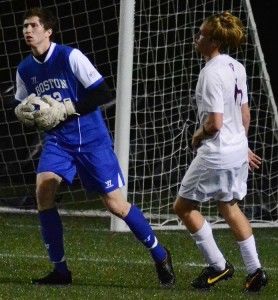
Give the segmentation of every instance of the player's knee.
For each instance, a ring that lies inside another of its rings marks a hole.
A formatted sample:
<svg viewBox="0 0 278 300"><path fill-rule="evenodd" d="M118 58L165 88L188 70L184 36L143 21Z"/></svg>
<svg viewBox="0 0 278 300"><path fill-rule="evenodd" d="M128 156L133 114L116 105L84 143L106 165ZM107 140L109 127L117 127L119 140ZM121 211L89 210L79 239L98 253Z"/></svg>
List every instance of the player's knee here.
<svg viewBox="0 0 278 300"><path fill-rule="evenodd" d="M121 203L121 205L119 205L112 201L108 201L107 203L106 201L106 206L109 211L113 214L119 217L119 218L123 218L127 216L130 209L130 204L126 203Z"/></svg>
<svg viewBox="0 0 278 300"><path fill-rule="evenodd" d="M103 196L103 201L107 209L113 214L121 218L124 218L129 212L131 205L130 203L126 201L120 191L114 191L112 192L107 194Z"/></svg>
<svg viewBox="0 0 278 300"><path fill-rule="evenodd" d="M194 207L188 200L184 199L179 196L178 197L175 201L173 205L173 209L176 214L181 218L185 218L185 217L189 216L192 210L195 209L195 205Z"/></svg>
<svg viewBox="0 0 278 300"><path fill-rule="evenodd" d="M58 187L60 183L60 179L57 175L50 173L47 173L43 174L38 174L37 178L36 189L36 195L38 210L42 211L43 210L49 209L55 206L55 195Z"/></svg>

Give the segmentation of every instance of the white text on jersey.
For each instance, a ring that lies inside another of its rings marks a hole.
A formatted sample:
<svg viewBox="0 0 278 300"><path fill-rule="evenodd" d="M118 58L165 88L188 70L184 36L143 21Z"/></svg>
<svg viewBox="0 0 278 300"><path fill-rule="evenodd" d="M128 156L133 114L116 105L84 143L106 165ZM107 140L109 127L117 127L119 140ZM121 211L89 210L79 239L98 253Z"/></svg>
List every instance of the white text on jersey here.
<svg viewBox="0 0 278 300"><path fill-rule="evenodd" d="M49 79L45 80L37 85L36 86L35 88L37 96L39 96L45 92L50 90L51 89L67 89L68 87L67 83L65 79L61 79L56 78L52 79Z"/></svg>

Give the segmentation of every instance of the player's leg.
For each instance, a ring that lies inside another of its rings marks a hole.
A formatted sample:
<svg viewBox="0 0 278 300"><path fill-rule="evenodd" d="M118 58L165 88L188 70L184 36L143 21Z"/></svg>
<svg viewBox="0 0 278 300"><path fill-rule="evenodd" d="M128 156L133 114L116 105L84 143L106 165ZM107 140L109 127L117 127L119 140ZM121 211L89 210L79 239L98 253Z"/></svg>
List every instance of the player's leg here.
<svg viewBox="0 0 278 300"><path fill-rule="evenodd" d="M242 258L246 268L248 274L245 284L245 289L248 291L258 291L267 284L267 277L266 272L262 270L257 251L254 237L251 226L248 220L239 207L236 201L226 202L221 202L221 200L218 204L219 211L220 213L229 225L232 231L239 246Z"/></svg>
<svg viewBox="0 0 278 300"><path fill-rule="evenodd" d="M230 278L233 274L234 270L232 266L228 263L219 249L214 239L211 227L199 211L199 204L210 199L218 189L218 186L214 183L218 181L213 171L203 166L197 156L192 162L182 181L178 196L174 204L174 210L189 231L197 246L203 255L208 267L203 270L199 277L192 281L192 285L196 288L208 288L221 280Z"/></svg>
<svg viewBox="0 0 278 300"><path fill-rule="evenodd" d="M221 280L226 280L232 277L234 270L233 266L228 262L226 260L217 245L213 236L212 230L209 224L199 211L197 203L186 199L180 196L178 196L174 204L174 209L177 214L189 231L197 246L201 252L208 266L202 270L201 274L197 278L192 281L192 286L199 289L207 289L209 288Z"/></svg>
<svg viewBox="0 0 278 300"><path fill-rule="evenodd" d="M189 231L192 237L195 241L197 246L202 253L208 265L220 271L224 269L226 262L221 252L217 246L213 236L211 228L209 224L201 214L198 209L197 204L193 202L178 196L174 204L174 209L176 213Z"/></svg>
<svg viewBox="0 0 278 300"><path fill-rule="evenodd" d="M65 257L63 239L63 228L61 220L55 205L55 195L62 178L54 173L50 172L45 172L37 174L36 193L39 220L41 227L41 234L50 259L54 266L54 271L42 278L31 280L35 284L70 284L72 281L70 272L68 269Z"/></svg>
<svg viewBox="0 0 278 300"><path fill-rule="evenodd" d="M160 282L163 287L171 287L175 282L175 275L173 269L170 252L164 246L160 244L156 236L149 223L141 211L138 207L127 202L123 196L120 189L117 189L104 195L104 201L105 205L109 210L110 212L124 220L130 229L134 234L139 241L143 243L146 248L150 251L151 255L155 262L158 275Z"/></svg>
<svg viewBox="0 0 278 300"><path fill-rule="evenodd" d="M148 222L141 211L138 207L127 202L120 189L124 184L123 176L117 159L111 147L104 147L100 149L94 149L94 151L87 151L85 155L80 152L78 161L76 164L79 175L85 188L89 191L98 191L104 195L103 198L104 203L108 210L125 221L138 240L142 242L149 250L155 262L161 284L165 287L169 287L175 283L175 277L171 262L171 257L169 251L158 242L157 238Z"/></svg>
<svg viewBox="0 0 278 300"><path fill-rule="evenodd" d="M70 183L75 173L75 169L72 164L70 157L63 153L63 151L55 146L46 144L41 156L38 171L36 185L36 194L39 222L40 220L41 232L42 238L48 252L49 258L54 266L54 271L42 278L31 280L35 284L41 284L54 285L61 284L63 285L72 283L71 273L68 269L65 258L63 238L63 226L58 212L55 205L55 195L62 179L62 177ZM60 176L56 174L62 174Z"/></svg>

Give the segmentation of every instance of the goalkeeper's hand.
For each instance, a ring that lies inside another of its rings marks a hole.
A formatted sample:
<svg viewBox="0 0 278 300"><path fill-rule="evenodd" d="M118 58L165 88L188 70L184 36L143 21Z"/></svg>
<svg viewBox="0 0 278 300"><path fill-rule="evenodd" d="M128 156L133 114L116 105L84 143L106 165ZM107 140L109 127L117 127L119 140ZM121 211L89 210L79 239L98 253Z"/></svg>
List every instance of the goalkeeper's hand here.
<svg viewBox="0 0 278 300"><path fill-rule="evenodd" d="M34 94L31 94L23 100L20 104L16 106L15 110L15 114L19 121L25 125L30 127L35 125L34 117L33 113L34 109L34 107L30 102L32 99L33 101L35 97L41 99L35 95L37 94L32 93Z"/></svg>
<svg viewBox="0 0 278 300"><path fill-rule="evenodd" d="M43 130L49 130L57 126L60 122L64 121L70 116L76 114L74 115L79 115L76 111L73 102L69 99L65 99L64 101L60 102L54 99L50 96L49 95L45 95L40 99L43 101L49 104L49 108L42 109L33 113L35 121L37 127Z"/></svg>

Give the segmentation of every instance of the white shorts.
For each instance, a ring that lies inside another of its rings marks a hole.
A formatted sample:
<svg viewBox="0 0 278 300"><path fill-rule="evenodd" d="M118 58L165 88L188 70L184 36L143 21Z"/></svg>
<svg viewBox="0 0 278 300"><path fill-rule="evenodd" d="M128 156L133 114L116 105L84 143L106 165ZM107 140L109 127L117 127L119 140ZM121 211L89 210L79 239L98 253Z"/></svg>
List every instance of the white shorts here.
<svg viewBox="0 0 278 300"><path fill-rule="evenodd" d="M211 169L202 165L198 157L196 157L192 162L183 179L178 194L183 198L200 202L204 202L209 200L224 201L228 202L234 199L241 200L243 199L247 192L248 163L246 161L242 166L229 169Z"/></svg>

